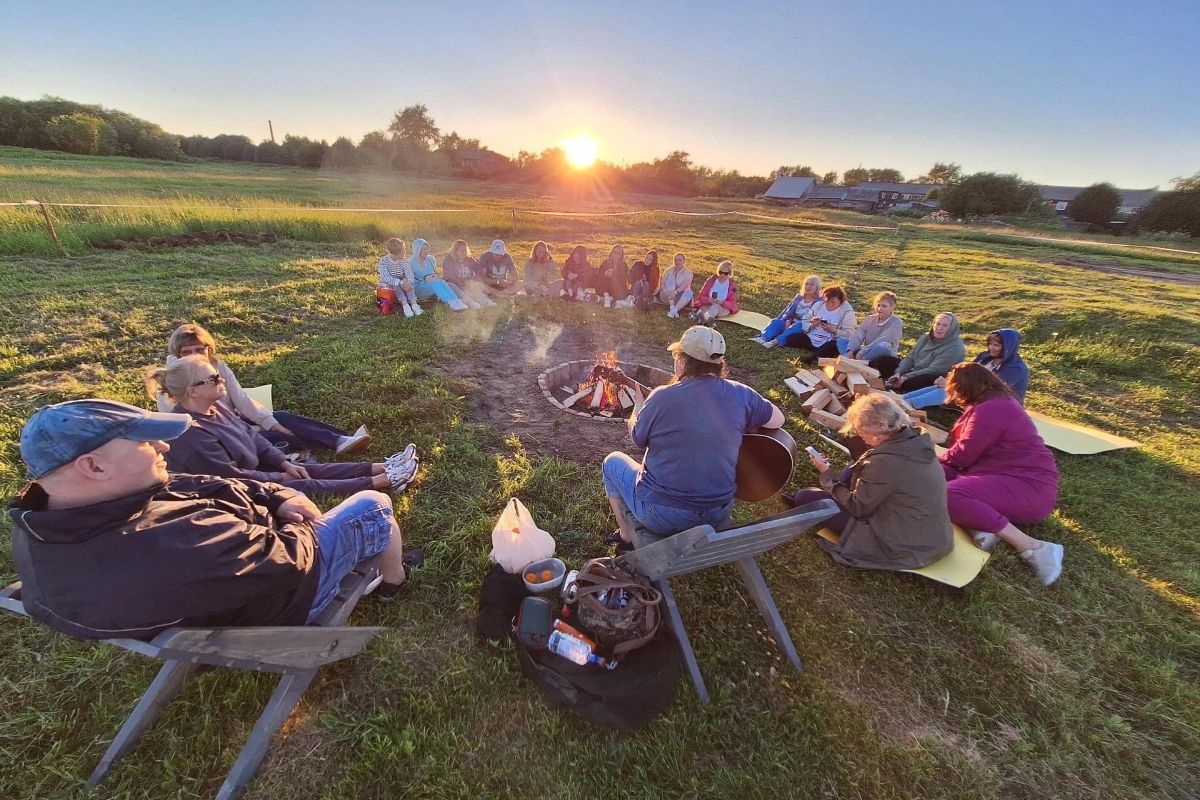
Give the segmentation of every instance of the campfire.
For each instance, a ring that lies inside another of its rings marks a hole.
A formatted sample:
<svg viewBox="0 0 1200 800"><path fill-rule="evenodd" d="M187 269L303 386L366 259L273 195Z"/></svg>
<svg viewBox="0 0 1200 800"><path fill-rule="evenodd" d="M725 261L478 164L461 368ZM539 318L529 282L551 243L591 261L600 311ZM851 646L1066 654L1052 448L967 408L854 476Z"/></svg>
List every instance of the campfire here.
<svg viewBox="0 0 1200 800"><path fill-rule="evenodd" d="M664 371L638 364L626 364L619 361L615 352L605 352L590 362L582 361L568 362L543 373L538 380L544 395L555 405L564 410L584 416L612 419L628 419L634 405L634 386L639 387L646 396L653 387L665 383L671 376Z"/></svg>

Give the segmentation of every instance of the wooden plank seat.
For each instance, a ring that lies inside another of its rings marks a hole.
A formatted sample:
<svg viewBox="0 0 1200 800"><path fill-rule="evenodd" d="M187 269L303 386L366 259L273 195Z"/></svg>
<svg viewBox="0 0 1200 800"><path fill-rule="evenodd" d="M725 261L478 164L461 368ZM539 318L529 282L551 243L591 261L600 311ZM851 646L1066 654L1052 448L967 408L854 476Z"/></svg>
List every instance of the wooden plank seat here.
<svg viewBox="0 0 1200 800"><path fill-rule="evenodd" d="M280 674L278 685L216 796L220 800L236 798L254 777L273 739L323 665L357 655L383 628L374 627L348 627L344 624L362 596L376 585L380 576L378 555L359 563L342 581L337 595L313 624L306 626L219 628L173 628L163 631L150 640L122 639L99 640L108 644L164 662L153 682L143 695L88 779L89 788L101 783L117 761L132 751L142 736L201 666L223 667ZM27 617L20 596L21 583L17 582L0 591L0 609Z"/></svg>
<svg viewBox="0 0 1200 800"><path fill-rule="evenodd" d="M739 527L733 527L731 520L720 526L701 525L662 539L644 528L623 503L619 504L625 526L632 531L635 550L624 556L626 563L648 577L662 592L668 620L681 648L688 671L696 691L702 702L709 703L709 695L669 583L669 578L728 563L735 564L747 591L764 620L771 635L791 663L800 671L803 665L754 557L815 528L840 511L832 500L822 500Z"/></svg>

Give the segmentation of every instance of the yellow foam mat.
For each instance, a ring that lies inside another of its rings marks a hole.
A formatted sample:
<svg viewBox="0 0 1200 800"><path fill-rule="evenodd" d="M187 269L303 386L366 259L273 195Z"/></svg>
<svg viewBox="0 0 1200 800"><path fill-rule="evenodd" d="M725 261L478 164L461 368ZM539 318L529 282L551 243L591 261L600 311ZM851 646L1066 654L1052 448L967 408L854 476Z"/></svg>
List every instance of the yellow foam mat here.
<svg viewBox="0 0 1200 800"><path fill-rule="evenodd" d="M963 528L954 525L954 547L948 555L928 566L918 569L901 571L917 574L935 581L961 589L975 579L990 558L990 553L979 549ZM839 535L824 527L816 533L828 541L835 544L839 541Z"/></svg>
<svg viewBox="0 0 1200 800"><path fill-rule="evenodd" d="M718 322L729 322L743 326L759 332L764 331L772 318L760 313L745 310L741 310L736 313L725 317L718 318Z"/></svg>
<svg viewBox="0 0 1200 800"><path fill-rule="evenodd" d="M1138 442L1085 426L1052 418L1034 411L1027 411L1045 444L1054 449L1071 454L1094 454L1119 449L1131 448L1141 446Z"/></svg>
<svg viewBox="0 0 1200 800"><path fill-rule="evenodd" d="M272 383L255 387L243 387L244 392L251 398L256 401L270 412L273 412Z"/></svg>

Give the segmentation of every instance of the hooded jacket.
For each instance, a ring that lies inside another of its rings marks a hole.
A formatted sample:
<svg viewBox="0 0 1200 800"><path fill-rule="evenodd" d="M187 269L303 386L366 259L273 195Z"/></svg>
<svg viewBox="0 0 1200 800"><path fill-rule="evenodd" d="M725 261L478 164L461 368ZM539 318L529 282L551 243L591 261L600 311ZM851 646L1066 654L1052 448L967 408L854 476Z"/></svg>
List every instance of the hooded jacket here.
<svg viewBox="0 0 1200 800"><path fill-rule="evenodd" d="M991 356L986 350L975 358L975 362L984 366L991 370L1012 389L1018 400L1023 404L1029 381L1029 368L1019 354L1021 334L1013 328L1003 328L990 332L989 338L993 335L998 336L1002 343L1002 355L998 365L993 365Z"/></svg>
<svg viewBox="0 0 1200 800"><path fill-rule="evenodd" d="M716 283L718 276L714 274L707 278L700 292L696 297L693 304L695 308L703 308L712 303L712 287ZM737 301L737 285L735 280L730 276L728 291L725 300L719 304L733 314L739 311Z"/></svg>
<svg viewBox="0 0 1200 800"><path fill-rule="evenodd" d="M595 278L597 290L603 292L608 291L614 298L622 299L631 293L629 270L628 264L624 257L619 260L614 260L611 254L596 268ZM611 275L605 274L611 270Z"/></svg>
<svg viewBox="0 0 1200 800"><path fill-rule="evenodd" d="M77 508L47 510L48 496L38 483L30 484L9 506L14 561L22 581L22 601L32 617L67 635L89 639L125 637L149 638L170 627L303 625L312 606L319 578L318 543L311 523L283 522L274 516L282 504L299 493L275 484L192 475L174 475L168 481L127 496Z"/></svg>
<svg viewBox="0 0 1200 800"><path fill-rule="evenodd" d="M415 239L412 243L412 254L409 261L409 271L414 277L416 283L424 283L428 278L436 276L436 261L432 254L427 255L422 262L419 254L429 245L425 239Z"/></svg>
<svg viewBox="0 0 1200 800"><path fill-rule="evenodd" d="M966 354L965 346L960 335L960 325L955 314L943 312L951 319L951 325L945 336L940 339L933 337L932 327L918 339L912 351L901 360L896 370L896 374L908 377L927 375L945 376L954 365L963 361Z"/></svg>
<svg viewBox="0 0 1200 800"><path fill-rule="evenodd" d="M634 263L629 272L628 281L631 286L642 280L646 280L649 286L651 293L657 293L659 285L660 275L657 255L649 262L644 260L640 260Z"/></svg>
<svg viewBox="0 0 1200 800"><path fill-rule="evenodd" d="M576 246L563 264L561 275L564 281L571 280L586 282L590 282L593 269L587 259L586 250L583 246Z"/></svg>
<svg viewBox="0 0 1200 800"><path fill-rule="evenodd" d="M833 469L822 472L820 484L850 516L837 545L819 542L840 564L867 569L911 569L926 566L948 554L953 547L953 531L947 508L946 480L930 439L927 435L906 426L881 444L863 454L853 466L848 484L839 483Z"/></svg>

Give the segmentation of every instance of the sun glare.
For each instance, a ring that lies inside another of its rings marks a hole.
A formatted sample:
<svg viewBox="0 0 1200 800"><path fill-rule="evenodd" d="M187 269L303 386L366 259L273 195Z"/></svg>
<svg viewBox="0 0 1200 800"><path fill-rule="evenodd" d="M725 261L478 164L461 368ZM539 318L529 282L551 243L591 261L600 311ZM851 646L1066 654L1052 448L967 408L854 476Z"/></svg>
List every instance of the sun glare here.
<svg viewBox="0 0 1200 800"><path fill-rule="evenodd" d="M595 139L584 134L580 134L574 137L563 140L562 145L568 162L576 169L586 169L596 162L598 151L598 145Z"/></svg>

